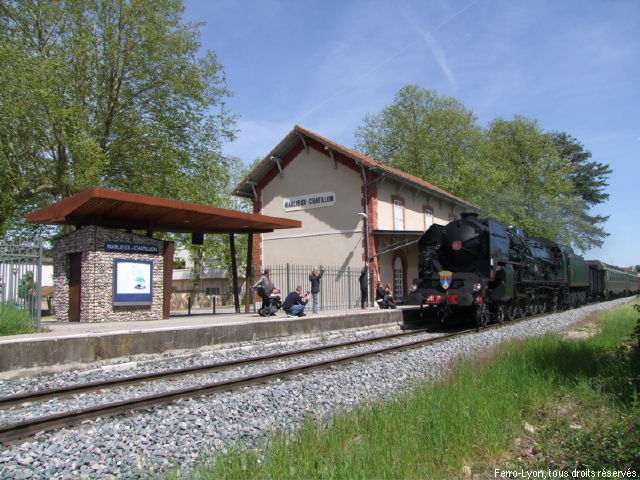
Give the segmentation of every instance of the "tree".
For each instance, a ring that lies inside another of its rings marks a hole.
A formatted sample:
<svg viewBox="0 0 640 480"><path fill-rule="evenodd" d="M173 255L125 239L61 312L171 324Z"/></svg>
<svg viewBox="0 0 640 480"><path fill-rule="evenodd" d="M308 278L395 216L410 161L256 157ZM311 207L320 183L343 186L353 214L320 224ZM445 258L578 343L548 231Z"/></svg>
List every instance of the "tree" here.
<svg viewBox="0 0 640 480"><path fill-rule="evenodd" d="M17 295L19 299L25 300L28 305L34 299L37 292L37 285L34 280L34 275L32 271L26 271L22 276L19 281Z"/></svg>
<svg viewBox="0 0 640 480"><path fill-rule="evenodd" d="M589 161L592 155L590 151L586 151L581 143L576 139L565 132L552 132L550 135L556 146L558 153L563 160L570 163L573 168L570 177L574 185L575 193L581 197L584 202L590 206L594 206L604 202L609 198L609 194L604 191L608 185L607 180L612 171L609 165L594 161Z"/></svg>
<svg viewBox="0 0 640 480"><path fill-rule="evenodd" d="M228 279L232 280L230 238L228 234L211 234L205 235L203 245L192 245L190 234L177 234L169 237L181 247L187 249L194 265L191 274L194 285L201 285L201 277L207 266L218 266L224 269ZM202 203L212 202L214 199L208 196L208 192L216 192L216 205L221 207L249 212L250 200L232 196L230 191L248 174L250 167L245 166L240 158L232 157L227 159L227 168L217 175L204 175L200 180L201 187L198 196L193 200ZM245 269L245 261L247 253L247 235L235 235L235 246L238 270L242 273Z"/></svg>
<svg viewBox="0 0 640 480"><path fill-rule="evenodd" d="M480 148L482 136L475 115L455 98L442 96L414 85L407 85L397 92L392 104L386 107L378 114L366 116L362 125L355 130L356 143L355 148L369 156L423 179L461 197L473 196L478 190L479 182L475 181L484 171L481 164Z"/></svg>
<svg viewBox="0 0 640 480"><path fill-rule="evenodd" d="M225 100L230 94L226 87L225 75L213 52L196 57L200 47L198 26L182 22L183 5L181 0L53 0L45 3L26 0L0 0L0 167L3 173L1 182L0 234L9 229L20 231L25 212L94 186L213 204L224 197L218 179L225 178L226 160L221 152L222 142L233 139L235 118L226 110Z"/></svg>
<svg viewBox="0 0 640 480"><path fill-rule="evenodd" d="M484 216L492 216L505 223L521 226L529 236L543 236L584 250L601 244L606 234L600 226L608 217L588 215L590 207L609 198L605 191L607 175L612 173L608 166L590 160L591 154L575 139L564 133L546 133L535 121L518 115L511 120L495 119L484 130L477 126L475 115L454 98L442 96L414 85L408 85L397 93L392 104L375 115L367 115L355 133L357 149L370 156L428 181L479 206Z"/></svg>
<svg viewBox="0 0 640 480"><path fill-rule="evenodd" d="M557 240L565 236L565 215L579 207L576 203L570 175L573 171L572 165L567 163L560 157L553 141L549 135L542 131L536 121L517 115L513 120L496 119L490 123L486 130L484 148L486 162L493 165L490 176L483 186L483 193L477 201L485 215L492 216L505 223L520 226L528 236L540 236L553 240Z"/></svg>
<svg viewBox="0 0 640 480"><path fill-rule="evenodd" d="M569 177L573 184L576 200L574 210L565 212L566 230L564 240L574 245L582 251L601 246L607 234L601 225L610 217L589 214L590 208L607 200L609 196L604 190L608 186L607 179L612 172L609 165L594 161L589 161L592 154L584 149L583 145L576 139L565 132L554 132L550 134L561 159L572 167Z"/></svg>

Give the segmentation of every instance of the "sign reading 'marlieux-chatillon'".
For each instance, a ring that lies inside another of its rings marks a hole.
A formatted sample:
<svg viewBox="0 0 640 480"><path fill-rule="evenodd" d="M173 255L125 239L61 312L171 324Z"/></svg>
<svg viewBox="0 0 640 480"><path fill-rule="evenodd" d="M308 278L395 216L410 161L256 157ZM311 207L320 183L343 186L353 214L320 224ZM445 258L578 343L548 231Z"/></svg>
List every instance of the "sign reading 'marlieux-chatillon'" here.
<svg viewBox="0 0 640 480"><path fill-rule="evenodd" d="M283 201L283 211L290 211L308 209L331 206L333 206L335 202L335 196L334 192L325 192L321 193L315 193L292 197L285 198Z"/></svg>

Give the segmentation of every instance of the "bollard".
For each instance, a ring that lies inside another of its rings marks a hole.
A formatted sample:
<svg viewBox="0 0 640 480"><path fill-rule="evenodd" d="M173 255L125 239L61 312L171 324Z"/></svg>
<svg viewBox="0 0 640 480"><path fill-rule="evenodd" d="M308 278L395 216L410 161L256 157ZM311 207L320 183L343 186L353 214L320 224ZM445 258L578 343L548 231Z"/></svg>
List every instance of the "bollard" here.
<svg viewBox="0 0 640 480"><path fill-rule="evenodd" d="M191 296L189 296L188 299L188 314L190 317L191 313Z"/></svg>
<svg viewBox="0 0 640 480"><path fill-rule="evenodd" d="M216 299L215 295L212 297L213 299L212 313L215 315L216 311Z"/></svg>

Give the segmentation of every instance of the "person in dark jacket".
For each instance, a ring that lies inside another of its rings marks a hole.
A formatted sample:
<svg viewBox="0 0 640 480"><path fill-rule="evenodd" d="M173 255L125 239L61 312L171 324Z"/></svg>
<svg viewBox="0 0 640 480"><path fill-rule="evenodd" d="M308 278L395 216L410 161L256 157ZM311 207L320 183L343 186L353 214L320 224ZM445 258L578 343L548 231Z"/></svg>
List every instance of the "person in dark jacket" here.
<svg viewBox="0 0 640 480"><path fill-rule="evenodd" d="M318 303L320 280L323 275L325 270L320 265L320 272L314 268L309 276L309 279L311 283L311 293L313 300L312 309L312 313L317 314L318 312Z"/></svg>
<svg viewBox="0 0 640 480"><path fill-rule="evenodd" d="M381 309L388 308L388 306L385 300L385 297L386 293L381 281L377 281L376 284L376 302Z"/></svg>
<svg viewBox="0 0 640 480"><path fill-rule="evenodd" d="M304 311L305 307L308 302L309 295L310 294L306 293L303 298L302 293L302 286L297 286L295 291L288 294L282 306L284 311L286 312L289 317L298 316L300 317L305 316Z"/></svg>
<svg viewBox="0 0 640 480"><path fill-rule="evenodd" d="M366 309L366 305L368 298L368 266L363 266L359 279L361 294L361 309Z"/></svg>
<svg viewBox="0 0 640 480"><path fill-rule="evenodd" d="M384 300L387 307L393 309L397 308L396 306L396 302L393 296L393 294L390 283L387 283L385 287L385 293Z"/></svg>
<svg viewBox="0 0 640 480"><path fill-rule="evenodd" d="M264 308L269 305L269 298L275 289L275 286L269 277L270 273L269 269L265 269L263 274L259 280L253 285L253 288L256 292L262 299L263 303L261 308Z"/></svg>

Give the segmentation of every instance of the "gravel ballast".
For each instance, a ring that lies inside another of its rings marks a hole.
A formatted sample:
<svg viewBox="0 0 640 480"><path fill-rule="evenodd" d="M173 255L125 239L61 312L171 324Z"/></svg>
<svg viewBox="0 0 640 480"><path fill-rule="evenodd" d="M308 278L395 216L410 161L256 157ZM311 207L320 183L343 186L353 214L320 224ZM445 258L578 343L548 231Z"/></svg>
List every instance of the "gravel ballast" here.
<svg viewBox="0 0 640 480"><path fill-rule="evenodd" d="M630 299L620 299L553 314L497 329L485 331L429 346L371 357L365 361L297 376L293 379L247 388L241 391L178 401L167 406L152 408L124 416L97 419L74 428L39 434L30 441L0 448L0 478L124 478L153 477L177 466L185 473L203 457L215 457L238 443L257 445L271 432L292 430L308 416L325 420L338 410L347 410L362 402L387 399L411 389L416 383L446 376L450 364L461 356L474 356L504 341L566 330L592 313L626 303ZM0 381L0 396L29 391L185 366L266 354L287 349L302 348L333 341L339 342L386 333L385 329L377 328L372 330L358 329L283 341L247 343L220 348L123 359L109 364L47 375ZM0 424L16 421L16 415L42 416L56 410L47 401L17 412L0 412ZM89 397L76 399L84 405ZM396 325L387 329L399 331Z"/></svg>

